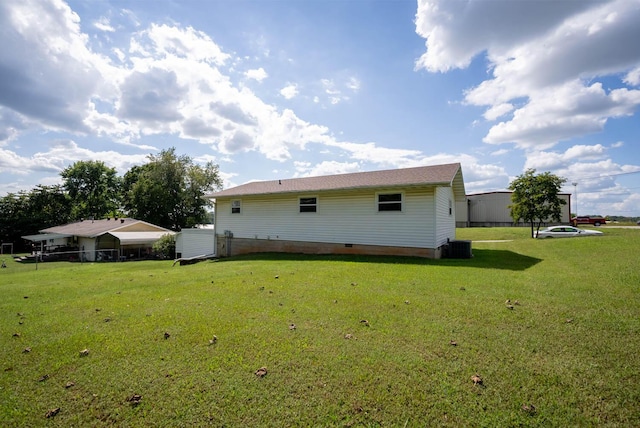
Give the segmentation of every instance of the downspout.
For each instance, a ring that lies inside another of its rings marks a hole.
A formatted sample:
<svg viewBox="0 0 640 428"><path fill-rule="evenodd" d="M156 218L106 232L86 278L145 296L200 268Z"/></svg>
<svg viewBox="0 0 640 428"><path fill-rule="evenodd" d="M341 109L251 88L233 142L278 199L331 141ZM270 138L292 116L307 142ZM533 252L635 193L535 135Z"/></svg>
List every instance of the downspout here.
<svg viewBox="0 0 640 428"><path fill-rule="evenodd" d="M217 234L218 230L217 223L217 200L213 198L213 204L214 220L213 224L214 228L214 253L217 258L218 254L217 256L218 249L217 244Z"/></svg>

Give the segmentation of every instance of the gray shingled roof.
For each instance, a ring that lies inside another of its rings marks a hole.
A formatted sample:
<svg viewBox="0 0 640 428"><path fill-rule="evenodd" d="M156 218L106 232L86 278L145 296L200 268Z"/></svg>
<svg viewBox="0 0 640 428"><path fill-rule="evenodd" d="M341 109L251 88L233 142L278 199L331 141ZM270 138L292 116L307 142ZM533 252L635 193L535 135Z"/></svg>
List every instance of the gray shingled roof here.
<svg viewBox="0 0 640 428"><path fill-rule="evenodd" d="M82 221L40 230L44 233L53 233L66 234L74 236L89 237L95 237L110 231L114 231L123 227L140 222L140 220L129 218L120 218L116 219L84 220Z"/></svg>
<svg viewBox="0 0 640 428"><path fill-rule="evenodd" d="M464 184L462 180L461 167L459 163L440 165L365 172L299 178L252 182L206 195L210 198L232 197L286 193L292 193L369 188L418 186L425 185L437 185L454 186L457 195L460 191L464 197Z"/></svg>

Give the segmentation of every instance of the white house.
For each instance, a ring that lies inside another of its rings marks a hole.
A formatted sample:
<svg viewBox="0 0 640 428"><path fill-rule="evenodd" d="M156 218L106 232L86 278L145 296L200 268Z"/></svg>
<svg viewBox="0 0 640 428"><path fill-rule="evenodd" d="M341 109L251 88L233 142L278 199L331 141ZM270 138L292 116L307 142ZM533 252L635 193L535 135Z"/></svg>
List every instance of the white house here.
<svg viewBox="0 0 640 428"><path fill-rule="evenodd" d="M465 193L461 165L451 164L369 172L255 182L245 184L208 195L215 202L215 225L218 257L258 252L289 252L323 254L360 254L405 255L440 258L447 241L455 239L455 202L464 201Z"/></svg>
<svg viewBox="0 0 640 428"><path fill-rule="evenodd" d="M175 233L167 229L143 221L130 218L110 218L95 220L90 219L40 230L40 234L25 236L23 238L37 243L37 250L52 253L61 250L69 254L69 258L80 258L85 261L123 259L136 259L143 258L151 254L153 244L164 235Z"/></svg>
<svg viewBox="0 0 640 428"><path fill-rule="evenodd" d="M515 224L510 214L511 197L512 192L508 191L497 191L472 194L467 195L466 201L458 203L456 208L456 219L458 227L489 227L512 226L526 226L530 225L522 220ZM571 201L570 194L562 193L557 196L567 203L561 207L561 218L560 223L569 224L571 220L570 209ZM555 224L558 223L550 219L544 224Z"/></svg>

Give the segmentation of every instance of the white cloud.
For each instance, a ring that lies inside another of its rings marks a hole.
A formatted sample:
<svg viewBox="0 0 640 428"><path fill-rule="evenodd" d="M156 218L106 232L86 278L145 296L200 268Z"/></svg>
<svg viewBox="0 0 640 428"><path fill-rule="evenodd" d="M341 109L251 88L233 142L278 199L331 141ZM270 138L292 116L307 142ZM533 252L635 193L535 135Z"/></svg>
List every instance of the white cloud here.
<svg viewBox="0 0 640 428"><path fill-rule="evenodd" d="M66 140L56 140L51 142L49 150L45 152L37 152L28 157L21 156L14 152L0 149L0 171L21 175L27 175L36 172L59 173L67 166L77 161L84 160L94 160L103 161L107 166L115 168L122 175L133 166L145 163L149 159L144 155L125 155L115 151L94 151L80 147L74 141Z"/></svg>
<svg viewBox="0 0 640 428"><path fill-rule="evenodd" d="M359 162L324 161L315 165L311 165L310 163L296 162L296 177L319 176L359 172L361 169Z"/></svg>
<svg viewBox="0 0 640 428"><path fill-rule="evenodd" d="M568 170L576 161L584 165L587 161L602 160L607 156L606 148L600 144L594 145L576 145L569 148L564 152L540 151L534 151L527 153L527 159L525 165L525 169L532 168L541 171Z"/></svg>
<svg viewBox="0 0 640 428"><path fill-rule="evenodd" d="M500 149L491 153L491 156L501 156L509 153L509 150L505 149Z"/></svg>
<svg viewBox="0 0 640 428"><path fill-rule="evenodd" d="M355 77L350 77L346 83L345 86L349 89L355 92L359 90L361 86L361 84L360 80Z"/></svg>
<svg viewBox="0 0 640 428"><path fill-rule="evenodd" d="M91 110L90 98L113 92L113 88L103 82L104 73L111 68L108 59L91 51L87 46L88 36L81 32L79 16L61 1L35 1L7 0L0 3L0 38L3 42L0 46L0 104L22 115L48 129L78 132L89 132L84 120Z"/></svg>
<svg viewBox="0 0 640 428"><path fill-rule="evenodd" d="M333 79L325 78L320 80L320 84L326 100L332 105L336 105L345 101L350 100L350 96L344 93L346 89L352 93L357 93L361 87L361 83L359 79L353 76L346 78ZM322 99L318 96L314 96L314 102L319 103Z"/></svg>
<svg viewBox="0 0 640 428"><path fill-rule="evenodd" d="M115 32L115 28L111 26L109 19L105 17L101 17L101 18L93 22L94 27L102 31L107 32Z"/></svg>
<svg viewBox="0 0 640 428"><path fill-rule="evenodd" d="M640 90L616 89L606 93L601 83L595 83L590 86L584 86L578 81L573 81L562 86L538 90L530 95L530 101L523 107L515 110L511 119L497 124L491 128L483 141L493 144L512 142L523 148L533 147L550 148L560 141L601 131L609 118L632 115L640 102Z"/></svg>
<svg viewBox="0 0 640 428"><path fill-rule="evenodd" d="M289 84L282 89L281 88L280 93L284 98L288 100L293 98L298 95L298 91L297 86L296 84Z"/></svg>
<svg viewBox="0 0 640 428"><path fill-rule="evenodd" d="M630 88L605 89L597 79L603 76L618 76L627 73L622 83L637 85L640 81L640 46L628 40L640 40L640 0L614 0L606 2L545 2L526 0L516 2L419 0L416 18L416 32L426 39L426 51L416 63L416 67L438 72L467 67L476 56L486 53L491 77L465 92L464 99L467 104L488 107L483 117L491 121L513 113L492 127L484 139L488 144L514 143L523 148L550 148L560 141L602 130L609 118L631 115L640 104L640 92Z"/></svg>
<svg viewBox="0 0 640 428"><path fill-rule="evenodd" d="M502 116L513 111L514 107L511 103L503 103L493 106L484 113L484 118L491 121L497 119Z"/></svg>
<svg viewBox="0 0 640 428"><path fill-rule="evenodd" d="M627 74L624 79L624 82L630 85L636 86L640 86L640 67L636 67Z"/></svg>
<svg viewBox="0 0 640 428"><path fill-rule="evenodd" d="M261 67L257 69L252 69L245 72L245 77L261 82L268 77L268 75L266 71Z"/></svg>
<svg viewBox="0 0 640 428"><path fill-rule="evenodd" d="M418 0L418 7L416 15L416 32L426 40L426 51L416 63L416 67L436 72L445 72L454 68L466 68L474 57L487 49L493 55L504 55L512 45L517 45L541 34L545 34L571 16L592 6L591 2L551 2L529 1L507 2L460 0L456 1L438 0Z"/></svg>

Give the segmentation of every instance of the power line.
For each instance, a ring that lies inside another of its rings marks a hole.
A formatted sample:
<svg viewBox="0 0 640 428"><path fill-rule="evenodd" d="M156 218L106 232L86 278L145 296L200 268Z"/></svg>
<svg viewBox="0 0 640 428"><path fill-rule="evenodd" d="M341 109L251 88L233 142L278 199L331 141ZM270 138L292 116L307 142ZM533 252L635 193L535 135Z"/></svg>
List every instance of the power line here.
<svg viewBox="0 0 640 428"><path fill-rule="evenodd" d="M640 169L636 171L626 172L611 174L595 176L578 178L573 180L587 180L601 178L606 178L624 175L627 175L640 173Z"/></svg>

